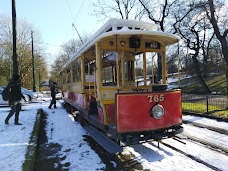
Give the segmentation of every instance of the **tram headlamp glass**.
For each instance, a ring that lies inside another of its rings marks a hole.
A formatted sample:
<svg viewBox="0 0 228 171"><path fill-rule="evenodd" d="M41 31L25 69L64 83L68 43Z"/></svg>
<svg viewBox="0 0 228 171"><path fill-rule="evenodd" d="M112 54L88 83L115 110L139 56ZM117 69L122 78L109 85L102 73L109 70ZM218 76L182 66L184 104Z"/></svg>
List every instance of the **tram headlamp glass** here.
<svg viewBox="0 0 228 171"><path fill-rule="evenodd" d="M151 114L155 119L159 119L163 117L164 113L164 109L162 105L158 104L154 106L151 111Z"/></svg>

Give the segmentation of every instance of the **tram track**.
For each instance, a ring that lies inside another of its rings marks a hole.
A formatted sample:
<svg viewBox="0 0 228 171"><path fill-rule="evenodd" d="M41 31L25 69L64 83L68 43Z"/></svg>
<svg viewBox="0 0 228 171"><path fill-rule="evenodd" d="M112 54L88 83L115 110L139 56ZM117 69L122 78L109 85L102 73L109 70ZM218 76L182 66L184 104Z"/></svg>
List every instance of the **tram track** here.
<svg viewBox="0 0 228 171"><path fill-rule="evenodd" d="M183 132L183 133L176 136L177 138L182 139L184 138L182 137L186 137L189 141L198 143L202 144L208 148L213 149L211 150L217 151L224 154L228 156L228 149L227 147L223 145L219 145L218 143L209 141L208 139L205 139L199 135L200 133L196 136L190 134L192 133ZM212 131L216 133L217 133L217 137L218 135L225 136L223 135L227 136L228 135L228 131L225 129L208 125L207 125L200 123L196 123L191 121L183 120L183 122L186 126L187 125L203 129L208 129L206 130ZM202 131L201 134L203 133Z"/></svg>
<svg viewBox="0 0 228 171"><path fill-rule="evenodd" d="M228 148L224 147L214 143L210 142L207 141L196 137L191 135L185 134L187 133L183 133L180 135L175 136L180 139L183 139L182 135L183 136L187 138L185 139L192 141L192 142L196 142L204 145L208 148L209 148L215 151L221 152L226 155L228 155Z"/></svg>
<svg viewBox="0 0 228 171"><path fill-rule="evenodd" d="M185 124L192 125L196 127L203 128L216 132L220 133L221 134L228 135L228 130L216 127L203 124L194 122L193 121L183 120L184 125Z"/></svg>
<svg viewBox="0 0 228 171"><path fill-rule="evenodd" d="M222 170L212 165L211 164L204 161L192 155L187 153L188 152L184 152L184 151L177 148L169 144L162 141L160 143L165 146L177 152L182 154L191 159L208 167L208 168L212 169L216 171L220 171Z"/></svg>
<svg viewBox="0 0 228 171"><path fill-rule="evenodd" d="M188 157L195 161L200 163L214 170L224 170L219 166L212 163L214 162L210 162L206 160L202 159L201 154L193 153L187 148L191 147L191 144L195 144L197 146L199 145L209 150L215 151L217 154L228 156L228 149L222 142L221 144L217 141L210 141L210 137L209 139L205 138L207 136L200 136L205 133L203 132L205 131L199 131L196 135L192 135L191 131L194 131L194 129L190 129L190 133L186 132L181 133L181 134L175 136L173 139L183 144L186 144L191 143L185 147L181 147L178 145L174 145L173 146L172 141L161 141L160 143L163 145ZM184 119L182 123L186 125L186 129L190 128L189 126L204 130L204 129L215 132L213 135L216 135L215 138L218 137L225 137L228 135L228 131L222 128L212 126L185 120Z"/></svg>
<svg viewBox="0 0 228 171"><path fill-rule="evenodd" d="M174 140L179 142L183 144L187 144L188 142L196 145L197 146L204 146L206 149L214 151L221 154L222 155L228 156L228 149L225 147L218 145L218 144L207 141L204 140L185 133L183 133L178 135L173 138ZM167 141L168 142L160 141L159 142L157 146L154 144L156 143L150 143L152 146L160 148L162 149L164 146L181 154L192 160L205 166L213 170L218 171L222 171L223 169L222 167L218 166L214 163L201 158L197 154L189 152L188 150L184 151L186 150L179 148L179 146L173 146L171 142ZM162 145L163 146L159 146L159 143ZM149 142L144 142L147 143ZM139 162L140 164L140 161Z"/></svg>
<svg viewBox="0 0 228 171"><path fill-rule="evenodd" d="M177 137L165 139L161 141L158 141L158 144L156 144L156 141L146 142L144 143L150 145L154 147L157 147L160 152L156 152L158 151L154 149L155 153L162 154L163 152L172 154L178 156L178 154L175 154L175 152L180 154L188 158L187 160L186 158L186 162L188 159L196 162L202 165L203 165L209 169L217 171L223 171L224 169L223 165L226 161L226 156L228 156L226 152L221 152L220 147L217 146L219 145L214 144L214 146L210 145L210 148L207 143L207 145L194 141L185 135L181 134L179 135L181 136L175 136ZM223 160L218 164L213 160L219 158L223 158ZM147 145L142 145L148 148L150 147ZM202 149L198 151L193 150L196 149ZM209 156L213 154L213 157L209 157ZM136 151L141 148L136 149ZM174 151L172 153L171 149L172 150ZM167 150L167 148L169 149L171 150ZM219 150L217 149L220 148Z"/></svg>

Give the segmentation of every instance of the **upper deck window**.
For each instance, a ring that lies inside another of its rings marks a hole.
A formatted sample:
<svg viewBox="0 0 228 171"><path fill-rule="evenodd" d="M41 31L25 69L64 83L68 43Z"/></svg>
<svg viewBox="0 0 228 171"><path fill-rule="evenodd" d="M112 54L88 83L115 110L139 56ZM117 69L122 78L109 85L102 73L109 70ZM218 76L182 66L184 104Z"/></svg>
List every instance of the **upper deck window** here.
<svg viewBox="0 0 228 171"><path fill-rule="evenodd" d="M109 32L115 30L124 30L122 29L127 30L125 29L134 30L142 30L142 29L138 27L126 26L113 26L109 28L106 32Z"/></svg>
<svg viewBox="0 0 228 171"><path fill-rule="evenodd" d="M112 31L112 27L110 28L105 32L107 32Z"/></svg>
<svg viewBox="0 0 228 171"><path fill-rule="evenodd" d="M121 30L123 28L121 27L117 27L117 30Z"/></svg>

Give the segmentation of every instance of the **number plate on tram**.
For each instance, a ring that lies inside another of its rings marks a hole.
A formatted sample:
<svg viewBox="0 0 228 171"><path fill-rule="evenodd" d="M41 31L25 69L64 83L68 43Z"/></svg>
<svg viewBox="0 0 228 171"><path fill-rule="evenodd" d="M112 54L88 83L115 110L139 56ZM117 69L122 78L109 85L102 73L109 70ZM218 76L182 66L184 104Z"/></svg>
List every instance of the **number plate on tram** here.
<svg viewBox="0 0 228 171"><path fill-rule="evenodd" d="M160 95L148 95L149 103L157 102L161 102L165 101L165 98L163 94L158 94Z"/></svg>

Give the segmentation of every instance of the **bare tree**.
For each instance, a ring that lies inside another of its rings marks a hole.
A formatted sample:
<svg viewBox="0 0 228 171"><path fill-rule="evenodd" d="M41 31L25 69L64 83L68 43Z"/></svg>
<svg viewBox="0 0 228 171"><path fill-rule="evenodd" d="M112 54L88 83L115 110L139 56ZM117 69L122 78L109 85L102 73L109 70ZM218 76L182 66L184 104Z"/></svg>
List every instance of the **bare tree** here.
<svg viewBox="0 0 228 171"><path fill-rule="evenodd" d="M203 77L206 78L208 73L208 65L209 67L208 60L209 56L211 47L211 44L214 37L214 32L211 36L207 42L206 41L206 30L204 26L204 33L202 42L203 42L201 47L203 52L203 68L204 66L203 73Z"/></svg>
<svg viewBox="0 0 228 171"><path fill-rule="evenodd" d="M45 57L42 48L40 38L38 32L33 27L33 26L26 21L22 20L18 20L17 29L17 50L19 65L20 74L22 78L22 84L28 88L32 88L32 80L31 82L32 74L32 70L31 43L31 30L34 30L34 40L36 49L35 53L34 53L37 59L39 55L40 56ZM12 36L11 20L9 17L5 17L1 16L0 19L0 45L1 63L4 64L0 66L1 67L0 72L2 80L0 80L2 84L7 84L7 83L10 78L12 70ZM44 59L42 63L43 67L42 73L42 77L45 78L47 74L46 65Z"/></svg>
<svg viewBox="0 0 228 171"><path fill-rule="evenodd" d="M176 0L169 1L167 0L160 1L158 0L150 1L152 0L139 0L140 3L143 7L144 8L149 19L160 26L160 30L163 31L168 31L170 28L171 24L169 23L170 17L170 11L173 7L175 4ZM161 79L162 71L162 66L161 64L162 56L159 52L158 54L158 58L157 63L158 61L157 79L159 80Z"/></svg>
<svg viewBox="0 0 228 171"><path fill-rule="evenodd" d="M62 47L57 58L52 65L50 73L51 77L49 78L52 80L60 80L59 71L59 70L67 61L69 59L74 56L74 55L83 44L79 39L76 40L72 39L65 43L60 47ZM88 38L88 36L83 36L82 39L83 43L84 41L85 43Z"/></svg>
<svg viewBox="0 0 228 171"><path fill-rule="evenodd" d="M228 23L228 13L227 15L228 7L223 3L218 3L217 6L215 5L213 0L208 0L209 8L205 7L206 13L207 11L207 16L213 26L213 27L215 34L221 45L222 49L223 56L226 63L226 90L228 94L228 38L227 36L228 32L227 25L228 27L227 21Z"/></svg>
<svg viewBox="0 0 228 171"><path fill-rule="evenodd" d="M83 44L84 41L85 43L88 38L85 35L83 38L82 36L82 41L78 39L72 39L65 43L61 45L60 55L68 56L67 57L68 59L74 55L77 51Z"/></svg>
<svg viewBox="0 0 228 171"><path fill-rule="evenodd" d="M204 11L202 8L203 4L198 2L196 3L192 3L192 2L188 4L181 4L179 3L178 7L178 12L174 13L175 12L172 13L174 18L175 18L175 23L173 24L175 32L179 34L189 50L191 51L191 55L195 70L199 80L204 89L207 93L211 93L211 91L209 87L204 80L200 62L202 57L204 60L205 65L207 65L207 58L205 49L205 45L207 42L207 47L209 47L211 40L213 37L213 31L212 34L211 39L206 39L206 34L208 31L211 35L211 28L208 21L206 23L205 19L205 15L203 15ZM201 50L203 50L203 54L201 55ZM203 57L201 56L206 55Z"/></svg>
<svg viewBox="0 0 228 171"><path fill-rule="evenodd" d="M169 1L167 0L160 1L158 0L150 1L152 0L139 0L140 3L143 7L144 8L149 19L160 26L160 30L163 31L168 31L168 28L170 28L170 22L169 24L170 16L170 10L174 7L176 0Z"/></svg>
<svg viewBox="0 0 228 171"><path fill-rule="evenodd" d="M225 23L225 27L221 28L221 25L217 26L219 31L221 31L217 33L213 31L212 27L216 30L216 22L214 22L215 24L211 25L212 21L217 21L221 18L221 14L216 13L219 17L212 15L214 10L210 11L215 7L211 7L213 4L213 0L209 0L210 3L206 0L189 1L185 0L179 1L181 0L165 0L161 1L157 0L152 1L150 0L140 0L136 1L126 0L127 1L113 0L107 4L105 0L99 0L94 5L96 9L95 14L106 17L113 17L129 19L133 16L138 16L135 9L136 9L134 4L140 3L139 8L141 12L140 13L141 18L146 16L152 21L159 25L161 31L172 32L178 34L183 38L185 46L192 51L192 61L195 66L197 74L201 83L206 90L206 92L210 92L209 88L206 84L203 76L207 76L208 68L208 60L212 49L215 36L220 38L222 46L223 52L227 53L227 26L227 22L223 22L223 27ZM227 75L227 85L228 83L228 66L226 71ZM161 75L161 69L158 69L158 75ZM158 68L161 68L161 65L158 61ZM226 65L228 61L226 57ZM203 72L201 67L203 64ZM159 55L159 59L162 57ZM221 33L222 30L223 36ZM227 11L227 9L223 11Z"/></svg>
<svg viewBox="0 0 228 171"><path fill-rule="evenodd" d="M94 14L97 15L101 20L104 18L117 18L126 19L141 20L144 14L144 8L139 4L138 0L111 0L107 2L106 0L97 0L97 2L95 3L93 3L94 9L95 7Z"/></svg>

